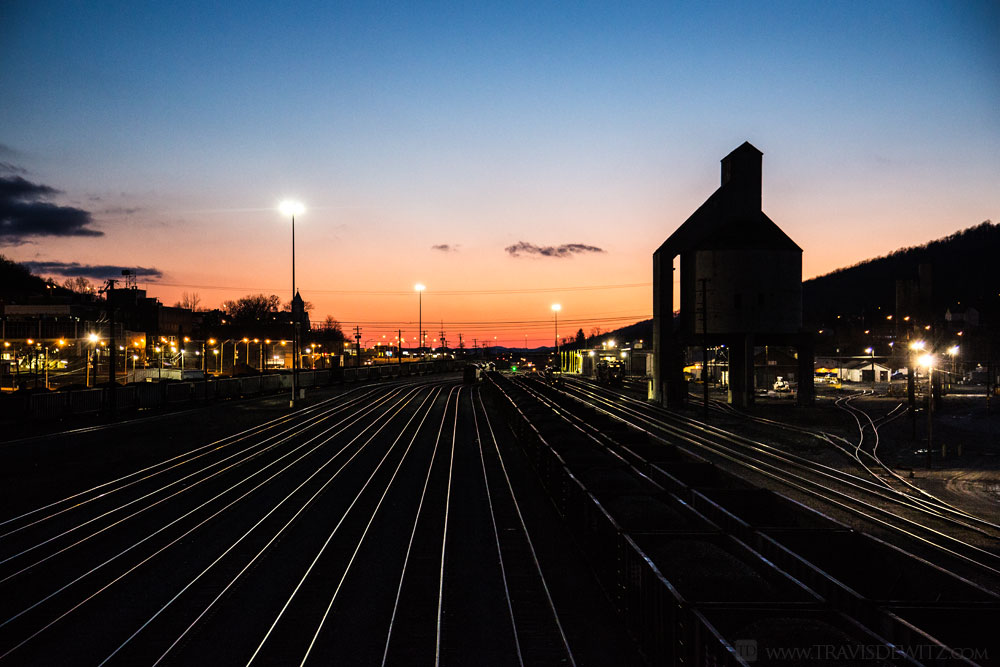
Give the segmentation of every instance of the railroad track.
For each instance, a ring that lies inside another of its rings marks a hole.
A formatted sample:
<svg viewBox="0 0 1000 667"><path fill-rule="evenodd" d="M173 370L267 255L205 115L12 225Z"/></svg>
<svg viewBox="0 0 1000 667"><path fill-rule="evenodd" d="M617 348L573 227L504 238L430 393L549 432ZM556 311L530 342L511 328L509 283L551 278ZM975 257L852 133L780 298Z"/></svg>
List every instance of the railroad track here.
<svg viewBox="0 0 1000 667"><path fill-rule="evenodd" d="M592 407L614 419L635 427L662 441L667 441L707 459L753 473L892 532L996 580L1000 575L1000 526L984 520L955 512L941 504L924 501L885 487L881 482L845 472L784 451L779 448L732 433L698 420L661 409L617 392L575 379L566 378L562 389L545 386L543 390L550 399L564 397Z"/></svg>
<svg viewBox="0 0 1000 667"><path fill-rule="evenodd" d="M909 552L857 531L806 505L747 483L744 479L766 477L823 504L885 525L926 545L929 540L919 524L901 516L899 526L881 516L889 511L832 487L838 478L826 471L810 481L801 462L783 458L763 445L692 420L672 423L644 404L617 393L570 381L561 389L535 380L494 376L497 391L512 405L512 423L524 420L521 439L564 516L591 553L592 563L608 590L617 591L619 608L650 660L678 663L728 662L747 664L734 657L741 641L765 635L764 646L807 644L835 627L846 634L834 643L848 650L850 634L869 647L884 644L887 659L924 664L986 664L1000 648L992 630L1000 620L1000 599L994 586L984 587ZM977 562L978 550L957 554L954 541L941 548L981 574L993 572L992 565ZM885 493L889 491L873 480L846 477L853 493ZM720 580L727 582L723 590L714 590ZM924 531L939 537L935 527Z"/></svg>
<svg viewBox="0 0 1000 667"><path fill-rule="evenodd" d="M793 425L745 413L719 401L711 401L710 407L713 411L780 429L801 433L818 439L830 445L855 463L901 502L916 509L951 517L961 524L981 527L988 536L1000 536L1000 525L964 510L937 497L912 483L883 462L878 454L880 428L907 414L904 404L898 403L888 413L874 416L857 405L864 398L873 396L872 391L863 391L836 399L835 406L851 417L858 429L856 442L835 433Z"/></svg>
<svg viewBox="0 0 1000 667"><path fill-rule="evenodd" d="M0 664L329 664L470 664L483 655L495 656L498 663L527 665L576 664L511 476L497 427L476 389L442 380L364 387L165 459L0 520Z"/></svg>

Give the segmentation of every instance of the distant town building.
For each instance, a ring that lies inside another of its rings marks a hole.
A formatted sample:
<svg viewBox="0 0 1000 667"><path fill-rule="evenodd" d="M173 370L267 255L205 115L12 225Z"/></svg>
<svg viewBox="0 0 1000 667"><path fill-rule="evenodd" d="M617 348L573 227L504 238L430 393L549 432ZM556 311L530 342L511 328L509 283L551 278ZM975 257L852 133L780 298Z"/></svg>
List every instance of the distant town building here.
<svg viewBox="0 0 1000 667"><path fill-rule="evenodd" d="M976 308L963 306L959 303L948 308L945 313L945 320L953 325L978 326L980 322L980 316L979 312Z"/></svg>

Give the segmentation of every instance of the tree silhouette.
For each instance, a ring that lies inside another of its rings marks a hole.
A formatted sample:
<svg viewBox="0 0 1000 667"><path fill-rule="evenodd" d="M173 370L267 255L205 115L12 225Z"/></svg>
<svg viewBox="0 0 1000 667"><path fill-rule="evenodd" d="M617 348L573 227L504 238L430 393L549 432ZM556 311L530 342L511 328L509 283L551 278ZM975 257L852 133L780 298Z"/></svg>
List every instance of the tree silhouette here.
<svg viewBox="0 0 1000 667"><path fill-rule="evenodd" d="M265 320L269 314L278 310L281 304L281 299L276 295L255 294L243 297L235 301L227 301L222 304L222 310L235 321L240 323L255 322Z"/></svg>
<svg viewBox="0 0 1000 667"><path fill-rule="evenodd" d="M174 307L187 309L196 312L198 312L201 301L200 296L194 292L191 293L183 292L179 301L175 302Z"/></svg>

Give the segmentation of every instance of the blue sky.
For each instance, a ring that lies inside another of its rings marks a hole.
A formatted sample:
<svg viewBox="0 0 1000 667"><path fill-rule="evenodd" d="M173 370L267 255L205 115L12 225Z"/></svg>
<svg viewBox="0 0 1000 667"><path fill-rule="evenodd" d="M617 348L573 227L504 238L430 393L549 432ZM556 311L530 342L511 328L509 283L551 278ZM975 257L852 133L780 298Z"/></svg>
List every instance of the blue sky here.
<svg viewBox="0 0 1000 667"><path fill-rule="evenodd" d="M362 283L389 290L432 279L444 289L644 283L650 280L650 254L718 185L719 159L747 139L764 152L764 209L804 250L805 278L1000 216L1000 10L995 3L956 2L712 3L239 3L6 2L0 13L0 162L63 192L60 202L88 210L104 237L37 237L2 248L13 259L156 266L171 285L201 286L209 303L233 296L214 288L283 285L287 258L274 256L285 232L273 214L275 201L292 194L306 201L310 213L302 219L305 248L303 259L303 287ZM644 287L633 292L580 297L579 312L595 316L624 310L647 316L652 304ZM513 258L503 248L520 241L542 245L586 243L606 252L566 259ZM344 298L322 309L359 322L396 306ZM458 300L450 308L465 318L489 317ZM523 299L485 309L523 308ZM446 254L429 248L442 243L458 248Z"/></svg>

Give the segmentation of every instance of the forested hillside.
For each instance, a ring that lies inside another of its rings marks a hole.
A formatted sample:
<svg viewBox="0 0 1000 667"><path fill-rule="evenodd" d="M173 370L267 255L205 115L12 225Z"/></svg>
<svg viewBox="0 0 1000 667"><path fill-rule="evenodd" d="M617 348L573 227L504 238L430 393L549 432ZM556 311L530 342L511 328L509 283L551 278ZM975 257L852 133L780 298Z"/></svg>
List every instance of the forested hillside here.
<svg viewBox="0 0 1000 667"><path fill-rule="evenodd" d="M997 264L1000 259L1000 225L987 221L981 224L920 246L900 249L886 256L868 260L804 282L803 287L804 318L807 325L828 323L839 314L855 315L880 309L887 314L895 311L895 288L897 280L916 280L920 264L931 264L932 277L932 305L936 317L942 317L946 309L958 303L979 309L983 322L995 323L1000 305L1000 274Z"/></svg>

